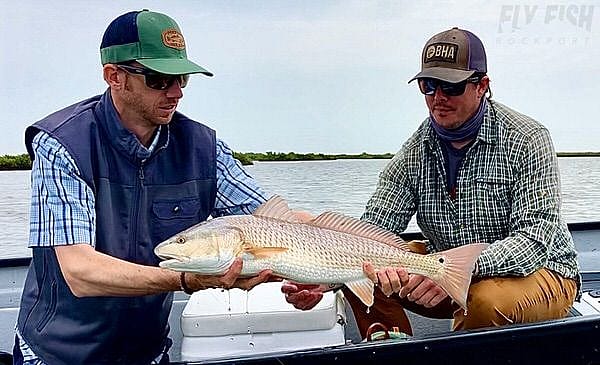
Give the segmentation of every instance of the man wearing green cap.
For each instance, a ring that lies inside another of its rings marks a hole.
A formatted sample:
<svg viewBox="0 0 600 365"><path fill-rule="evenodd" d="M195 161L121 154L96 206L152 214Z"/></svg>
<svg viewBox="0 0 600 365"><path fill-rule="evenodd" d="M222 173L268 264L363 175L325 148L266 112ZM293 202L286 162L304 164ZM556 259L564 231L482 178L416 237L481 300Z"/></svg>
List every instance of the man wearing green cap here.
<svg viewBox="0 0 600 365"><path fill-rule="evenodd" d="M468 313L459 308L440 287L422 275L410 275L402 268L390 268L376 272L369 264L365 265L365 272L382 290L376 290L374 305L369 312L351 292L345 291L363 335L370 324L376 321L411 332L402 307L426 316L454 319L453 328L457 330L537 321L565 317L577 294L580 281L574 243L560 212L560 181L556 154L548 130L535 120L491 99L485 50L480 39L470 31L454 28L435 35L426 43L421 58L422 70L408 82L417 80L419 90L424 96L429 115L381 173L376 190L368 202L361 219L396 233L404 231L413 215L427 240L426 252L437 252L472 243L489 243L476 262L467 301ZM291 303L302 309L312 308L320 299L323 287L286 284L282 289Z"/></svg>
<svg viewBox="0 0 600 365"><path fill-rule="evenodd" d="M223 276L204 276L180 273L160 268L152 249L161 241L211 216L252 213L266 198L265 194L235 160L230 149L215 136L215 131L175 111L191 74L213 75L187 58L185 40L177 24L166 15L145 10L126 13L112 21L104 34L100 49L104 79L109 86L105 92L54 113L30 126L26 132L26 146L33 161L30 241L33 257L22 295L14 351L15 364L148 364L158 361L168 363L167 352L170 346L168 320L174 291L182 290L189 294L207 287L250 288L269 279L268 270L255 277L239 279L242 263L237 260Z"/></svg>

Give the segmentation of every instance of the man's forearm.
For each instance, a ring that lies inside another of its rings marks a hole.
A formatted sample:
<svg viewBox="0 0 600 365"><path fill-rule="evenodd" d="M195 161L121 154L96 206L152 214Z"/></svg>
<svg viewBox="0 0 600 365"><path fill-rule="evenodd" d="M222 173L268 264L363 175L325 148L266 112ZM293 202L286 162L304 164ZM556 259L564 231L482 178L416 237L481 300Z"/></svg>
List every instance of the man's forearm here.
<svg viewBox="0 0 600 365"><path fill-rule="evenodd" d="M153 294L169 291L180 290L179 274L173 271L156 267L134 264L96 251L88 244L67 245L54 247L61 270L66 281L73 294L78 297L101 296L137 296Z"/></svg>

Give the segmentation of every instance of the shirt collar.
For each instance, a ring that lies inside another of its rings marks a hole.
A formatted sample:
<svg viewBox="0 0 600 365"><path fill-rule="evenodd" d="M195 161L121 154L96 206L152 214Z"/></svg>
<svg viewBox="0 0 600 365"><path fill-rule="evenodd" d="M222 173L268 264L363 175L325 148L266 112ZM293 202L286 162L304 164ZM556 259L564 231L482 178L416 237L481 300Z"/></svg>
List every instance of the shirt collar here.
<svg viewBox="0 0 600 365"><path fill-rule="evenodd" d="M111 97L110 89L108 89L102 96L100 104L102 106L98 114L100 121L108 135L112 145L118 150L124 153L131 158L140 160L149 158L157 148L158 144L165 138L160 138L163 133L163 128L159 128L152 141L151 145L147 148L141 143L135 134L123 127ZM168 144L168 137L164 144Z"/></svg>
<svg viewBox="0 0 600 365"><path fill-rule="evenodd" d="M147 149L150 154L153 152L157 145L159 140L162 129L162 125L160 125L155 133L151 144Z"/></svg>
<svg viewBox="0 0 600 365"><path fill-rule="evenodd" d="M486 113L485 113L483 122L477 137L477 139L487 143L494 144L497 142L498 136L497 122L496 117L494 101L488 99L488 107Z"/></svg>

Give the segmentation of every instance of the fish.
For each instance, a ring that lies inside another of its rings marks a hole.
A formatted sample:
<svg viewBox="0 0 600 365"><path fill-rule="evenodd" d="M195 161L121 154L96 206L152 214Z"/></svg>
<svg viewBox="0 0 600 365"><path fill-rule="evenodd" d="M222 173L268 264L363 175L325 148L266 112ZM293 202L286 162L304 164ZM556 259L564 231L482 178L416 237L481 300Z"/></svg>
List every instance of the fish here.
<svg viewBox="0 0 600 365"><path fill-rule="evenodd" d="M282 197L275 195L256 209L252 215L233 215L213 218L193 226L171 237L157 245L154 252L162 260L158 266L172 270L209 275L223 275L238 256L243 260L242 276L252 276L265 269L271 269L273 274L295 282L321 284L343 284L351 291L368 307L373 305L375 284L365 274L362 268L363 262L369 262L378 270L388 267L404 267L409 273L425 275L441 287L458 305L467 311L467 295L476 259L489 244L474 243L427 255L410 252L411 242L407 242L394 233L364 221L335 212L324 212L309 221L301 220Z"/></svg>

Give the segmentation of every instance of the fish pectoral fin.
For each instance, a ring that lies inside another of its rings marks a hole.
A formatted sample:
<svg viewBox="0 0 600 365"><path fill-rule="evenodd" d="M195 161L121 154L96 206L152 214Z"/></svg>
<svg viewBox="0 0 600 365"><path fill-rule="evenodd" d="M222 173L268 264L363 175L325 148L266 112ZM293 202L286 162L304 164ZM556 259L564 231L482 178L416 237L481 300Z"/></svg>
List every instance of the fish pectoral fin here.
<svg viewBox="0 0 600 365"><path fill-rule="evenodd" d="M374 300L374 284L370 279L366 278L362 279L356 281L345 283L345 286L360 299L362 303L369 307L373 306Z"/></svg>
<svg viewBox="0 0 600 365"><path fill-rule="evenodd" d="M267 258L286 252L289 248L281 247L249 247L243 252L251 255L255 258L259 259L263 259Z"/></svg>

